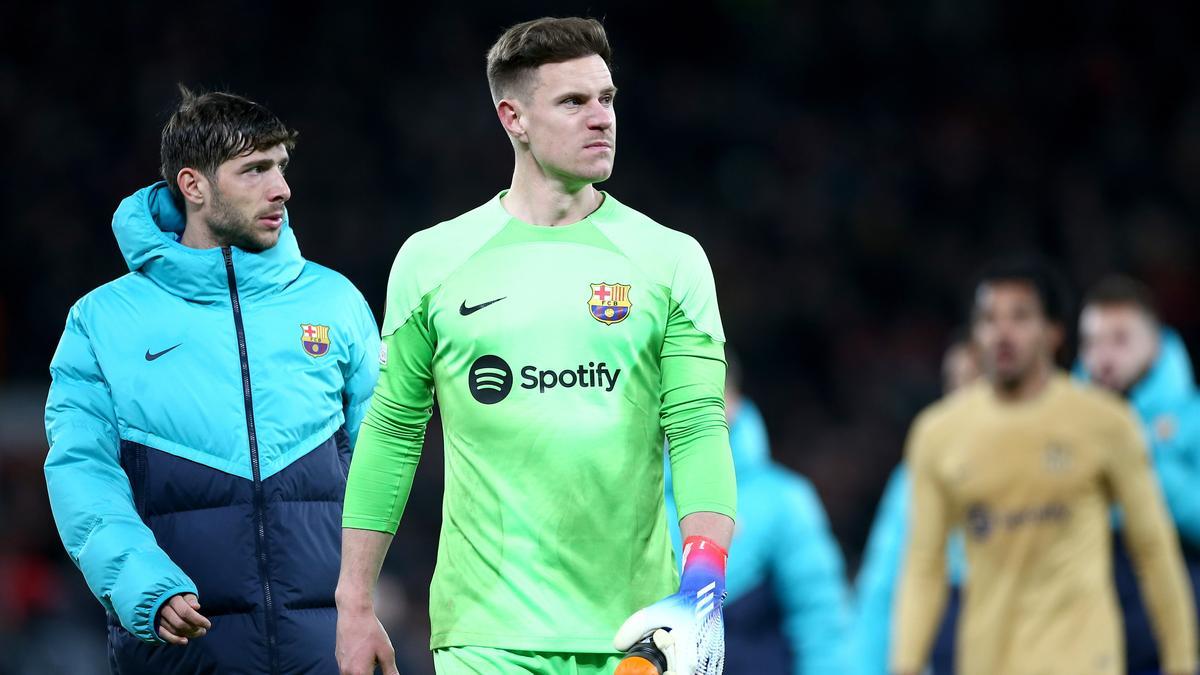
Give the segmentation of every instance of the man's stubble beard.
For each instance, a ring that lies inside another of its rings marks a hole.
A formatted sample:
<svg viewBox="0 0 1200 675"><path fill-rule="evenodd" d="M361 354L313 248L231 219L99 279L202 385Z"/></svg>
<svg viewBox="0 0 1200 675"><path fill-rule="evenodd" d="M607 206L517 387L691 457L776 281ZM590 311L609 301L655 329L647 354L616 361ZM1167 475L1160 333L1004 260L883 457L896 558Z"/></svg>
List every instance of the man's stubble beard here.
<svg viewBox="0 0 1200 675"><path fill-rule="evenodd" d="M1031 377L1036 366L1032 363L1019 366L1003 372L993 356L988 364L987 371L994 386L1005 392L1010 393L1020 389L1027 379Z"/></svg>
<svg viewBox="0 0 1200 675"><path fill-rule="evenodd" d="M1132 396L1133 389L1145 379L1155 364L1156 358L1152 358L1141 368L1136 373L1129 382L1116 386L1113 390L1124 398L1128 399Z"/></svg>
<svg viewBox="0 0 1200 675"><path fill-rule="evenodd" d="M228 202L224 199L220 191L214 185L212 211L212 215L205 220L216 242L222 247L231 246L253 253L260 253L273 247L278 242L278 237L269 242L264 242L256 236L252 222L247 220Z"/></svg>

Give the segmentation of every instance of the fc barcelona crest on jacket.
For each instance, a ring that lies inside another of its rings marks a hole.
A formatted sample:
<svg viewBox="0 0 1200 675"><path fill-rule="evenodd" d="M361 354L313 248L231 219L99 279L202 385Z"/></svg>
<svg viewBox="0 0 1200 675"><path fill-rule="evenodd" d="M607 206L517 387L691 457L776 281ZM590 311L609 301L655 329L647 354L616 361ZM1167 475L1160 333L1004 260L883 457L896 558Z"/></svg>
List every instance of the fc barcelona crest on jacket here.
<svg viewBox="0 0 1200 675"><path fill-rule="evenodd" d="M321 325L301 324L302 334L301 338L304 351L309 355L313 357L320 357L325 355L330 348L329 327Z"/></svg>
<svg viewBox="0 0 1200 675"><path fill-rule="evenodd" d="M592 296L588 303L593 318L607 325L611 325L623 321L629 314L631 307L629 296L631 285L599 283L601 284L591 284Z"/></svg>

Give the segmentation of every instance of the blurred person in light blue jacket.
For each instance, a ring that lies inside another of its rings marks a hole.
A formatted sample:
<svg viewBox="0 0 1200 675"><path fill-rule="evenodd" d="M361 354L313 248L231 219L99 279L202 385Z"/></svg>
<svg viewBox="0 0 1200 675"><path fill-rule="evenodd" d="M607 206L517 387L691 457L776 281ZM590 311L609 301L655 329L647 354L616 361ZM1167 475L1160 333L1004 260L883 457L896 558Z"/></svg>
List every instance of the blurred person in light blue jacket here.
<svg viewBox="0 0 1200 675"><path fill-rule="evenodd" d="M850 614L842 553L829 528L825 511L810 481L772 460L764 421L757 407L740 393L740 367L730 353L725 393L738 493L738 520L728 559L727 598L724 610L726 637L725 675L842 675L847 671L846 651ZM666 485L667 513L678 560L682 546L668 465Z"/></svg>
<svg viewBox="0 0 1200 675"><path fill-rule="evenodd" d="M1179 534L1181 546L1194 591L1200 583L1200 399L1186 347L1177 333L1160 323L1150 291L1142 283L1123 277L1110 277L1101 281L1087 294L1080 319L1080 358L1075 375L1126 397L1141 419L1165 501ZM1123 546L1114 541L1114 575L1124 620L1127 670L1133 674L1159 673L1157 645L1138 590L1134 570Z"/></svg>
<svg viewBox="0 0 1200 675"><path fill-rule="evenodd" d="M887 675L892 631L892 615L896 584L904 557L908 530L908 514L911 497L911 480L903 461L892 473L879 504L856 581L856 601L851 646L853 672L863 675ZM951 591L930 660L933 675L953 675L955 627L960 606L960 589L966 574L965 551L961 532L956 532L950 540L947 553ZM942 363L943 391L946 396L977 379L982 372L977 352L967 337L962 337L955 340L947 350Z"/></svg>

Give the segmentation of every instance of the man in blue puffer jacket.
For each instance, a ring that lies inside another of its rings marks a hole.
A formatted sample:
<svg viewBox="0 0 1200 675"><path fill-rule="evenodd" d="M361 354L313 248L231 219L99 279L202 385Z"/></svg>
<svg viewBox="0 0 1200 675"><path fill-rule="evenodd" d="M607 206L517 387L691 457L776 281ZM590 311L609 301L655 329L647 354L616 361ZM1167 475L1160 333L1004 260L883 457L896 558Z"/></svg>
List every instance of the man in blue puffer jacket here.
<svg viewBox="0 0 1200 675"><path fill-rule="evenodd" d="M756 406L741 395L739 367L729 353L725 397L737 481L739 518L729 553L726 601L724 611L726 638L725 675L843 675L846 671L846 641L849 624L849 595L845 578L842 553L829 528L825 511L810 481L771 460L765 424ZM668 465L666 491L668 519L677 558L681 555L681 538Z"/></svg>
<svg viewBox="0 0 1200 675"><path fill-rule="evenodd" d="M176 673L336 674L334 589L339 569L341 504L351 445L377 375L378 336L372 314L358 291L345 277L302 258L284 207L291 194L283 174L296 135L261 105L223 92L194 96L184 88L182 102L162 132L163 181L134 193L118 206L112 226L131 273L93 290L73 306L53 361L45 424L50 445L45 470L51 506L65 548L108 613L109 654L113 672L128 675Z"/></svg>
<svg viewBox="0 0 1200 675"><path fill-rule="evenodd" d="M1165 501L1179 536L1194 592L1200 588L1200 400L1186 347L1176 332L1160 324L1150 291L1140 283L1124 277L1110 277L1098 283L1086 296L1080 320L1081 351L1076 374L1125 397L1135 409L1143 425ZM1124 618L1127 671L1136 675L1159 673L1157 644L1137 586L1135 571L1122 545L1114 541L1114 575ZM1194 596L1199 606L1200 596Z"/></svg>

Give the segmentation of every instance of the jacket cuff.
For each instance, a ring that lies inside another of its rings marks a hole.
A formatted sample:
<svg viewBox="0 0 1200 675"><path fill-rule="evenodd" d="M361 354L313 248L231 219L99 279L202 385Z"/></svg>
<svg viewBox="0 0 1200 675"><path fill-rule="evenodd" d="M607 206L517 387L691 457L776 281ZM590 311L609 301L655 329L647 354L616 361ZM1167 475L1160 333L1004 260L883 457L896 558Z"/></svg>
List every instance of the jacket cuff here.
<svg viewBox="0 0 1200 675"><path fill-rule="evenodd" d="M131 632L142 641L153 644L167 644L157 632L157 620L161 607L173 596L185 593L199 594L194 584L188 583L165 589L150 605L148 621L148 626L133 626Z"/></svg>

